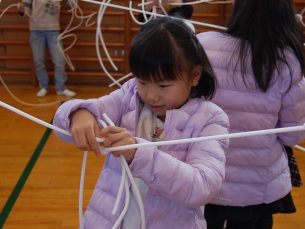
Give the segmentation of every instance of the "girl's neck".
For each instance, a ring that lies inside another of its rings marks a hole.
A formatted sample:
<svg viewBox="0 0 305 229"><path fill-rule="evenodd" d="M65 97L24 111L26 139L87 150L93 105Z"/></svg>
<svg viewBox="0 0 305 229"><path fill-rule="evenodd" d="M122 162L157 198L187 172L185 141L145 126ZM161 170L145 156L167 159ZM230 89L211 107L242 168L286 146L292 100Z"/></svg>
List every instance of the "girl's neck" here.
<svg viewBox="0 0 305 229"><path fill-rule="evenodd" d="M155 115L155 117L159 119L163 122L165 122L165 120L166 116L159 116Z"/></svg>

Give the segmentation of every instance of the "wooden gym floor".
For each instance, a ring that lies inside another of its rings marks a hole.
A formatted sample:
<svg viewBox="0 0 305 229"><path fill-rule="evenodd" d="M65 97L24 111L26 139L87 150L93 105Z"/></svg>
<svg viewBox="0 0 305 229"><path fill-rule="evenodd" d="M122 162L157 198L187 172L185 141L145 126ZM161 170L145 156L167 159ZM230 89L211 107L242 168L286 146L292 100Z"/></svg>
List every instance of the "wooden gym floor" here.
<svg viewBox="0 0 305 229"><path fill-rule="evenodd" d="M0 228L11 229L63 229L78 228L78 192L83 153L72 145L60 141L54 134L46 128L1 107L0 109L0 209L2 209L0 216ZM274 229L305 228L305 187L294 188L292 192L298 213L286 215L279 214L275 216ZM0 101L4 102L47 122L51 122L53 116L58 106L38 107L25 106L12 99L2 85L0 85ZM43 103L66 99L55 95L54 90L44 98L36 98L35 94L39 88L26 84L12 84L8 86L16 96L27 102L34 103ZM85 181L84 200L84 207L88 203L91 193L104 161L104 156L97 158L91 153L88 159ZM69 87L77 92L77 98L89 98L101 96L113 90L102 86L74 86ZM305 152L294 150L297 158L303 179L305 180Z"/></svg>

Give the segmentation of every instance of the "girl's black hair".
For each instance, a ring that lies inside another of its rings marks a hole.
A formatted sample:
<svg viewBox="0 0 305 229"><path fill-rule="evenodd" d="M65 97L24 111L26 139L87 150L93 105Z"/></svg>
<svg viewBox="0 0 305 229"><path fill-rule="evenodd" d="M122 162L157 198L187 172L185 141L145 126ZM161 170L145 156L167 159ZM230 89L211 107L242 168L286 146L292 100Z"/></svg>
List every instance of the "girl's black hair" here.
<svg viewBox="0 0 305 229"><path fill-rule="evenodd" d="M203 49L193 31L181 20L168 17L163 17L152 20L143 26L133 41L130 52L129 59L129 65L132 73L139 79L158 82L165 80L169 81L179 79L183 71L190 75L195 66L202 66L202 73L198 85L192 89L191 98L204 96L207 99L211 99L215 93L216 87L216 79L209 61Z"/></svg>
<svg viewBox="0 0 305 229"><path fill-rule="evenodd" d="M272 84L277 79L273 78L273 73L276 69L280 74L281 70L281 64L285 63L291 71L294 66L290 66L286 60L287 50L290 49L296 56L300 65L302 74L300 77L303 77L304 69L303 34L296 20L292 0L235 0L232 15L229 21L227 32L228 34L238 38L240 41L236 49L239 53L239 59L241 66L241 71L245 82L247 56L250 50L252 57L252 67L257 85L265 93ZM290 77L290 85L288 89L290 88L292 79Z"/></svg>

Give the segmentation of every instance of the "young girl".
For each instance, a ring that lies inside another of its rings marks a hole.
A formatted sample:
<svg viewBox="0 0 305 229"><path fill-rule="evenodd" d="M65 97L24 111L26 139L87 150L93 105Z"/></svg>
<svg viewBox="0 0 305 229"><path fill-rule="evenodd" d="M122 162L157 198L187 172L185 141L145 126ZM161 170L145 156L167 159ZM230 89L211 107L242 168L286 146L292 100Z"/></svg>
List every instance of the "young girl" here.
<svg viewBox="0 0 305 229"><path fill-rule="evenodd" d="M303 35L296 22L292 0L235 0L232 14L226 33L212 32L199 34L198 38L206 51L219 83L219 87L213 101L225 110L229 117L230 123L230 132L237 132L276 128L300 125L305 124L305 83L304 76ZM209 229L223 229L225 220L227 221L226 228L242 229L263 228L272 228L272 213L290 213L295 211L290 193L291 189L291 179L284 145L292 146L305 139L305 132L293 132L236 139L230 140L230 146L226 153L226 174L224 183L217 199L213 199L206 209L205 214Z"/></svg>
<svg viewBox="0 0 305 229"><path fill-rule="evenodd" d="M214 75L205 53L193 32L181 20L166 18L155 19L143 26L132 45L129 58L130 68L135 78L130 80L120 89L98 99L68 101L61 106L56 113L54 123L60 127L71 131L75 145L82 150L92 150L99 155L99 146L95 139L96 135L105 139L103 147L118 146L151 141L169 140L189 138L227 133L228 121L226 114L217 106L208 101L214 94L216 83ZM134 176L137 180L145 208L146 228L161 229L173 228L178 229L207 228L201 206L207 203L220 188L224 177L224 166L225 162L224 149L228 145L228 140L210 140L202 142L187 144L140 148L113 152L108 155L93 195L85 214L85 228L111 228L115 222L120 212L114 216L111 215L119 185L121 176L121 169L120 160L116 157L123 155L126 159ZM120 228L129 229L140 229L139 210L135 204L135 208L129 208ZM101 119L103 113L107 113L117 127L108 127L100 130L97 120Z"/></svg>

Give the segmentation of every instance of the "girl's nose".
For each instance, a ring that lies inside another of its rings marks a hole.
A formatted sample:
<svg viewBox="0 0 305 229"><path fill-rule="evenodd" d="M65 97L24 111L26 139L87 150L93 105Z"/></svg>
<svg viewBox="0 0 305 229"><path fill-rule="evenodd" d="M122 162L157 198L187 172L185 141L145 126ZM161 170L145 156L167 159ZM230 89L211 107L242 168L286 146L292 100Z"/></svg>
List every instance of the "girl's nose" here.
<svg viewBox="0 0 305 229"><path fill-rule="evenodd" d="M147 99L151 102L157 102L159 99L160 98L158 94L156 93L147 92Z"/></svg>

